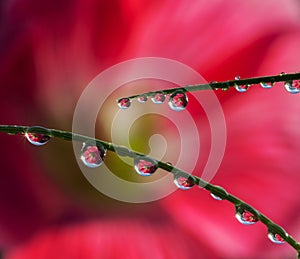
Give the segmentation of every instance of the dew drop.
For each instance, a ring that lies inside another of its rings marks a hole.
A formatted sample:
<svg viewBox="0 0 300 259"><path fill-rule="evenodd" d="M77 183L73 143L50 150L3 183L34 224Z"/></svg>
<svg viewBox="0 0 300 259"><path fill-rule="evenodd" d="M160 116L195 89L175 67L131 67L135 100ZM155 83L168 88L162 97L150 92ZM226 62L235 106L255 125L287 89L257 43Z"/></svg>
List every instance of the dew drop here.
<svg viewBox="0 0 300 259"><path fill-rule="evenodd" d="M176 176L174 176L174 182L176 186L182 190L187 190L191 189L194 185L194 181L193 183L192 179L184 177L185 176L178 175Z"/></svg>
<svg viewBox="0 0 300 259"><path fill-rule="evenodd" d="M175 111L181 111L185 109L188 103L188 98L184 92L179 90L180 91L176 91L170 95L170 98L168 103L171 109Z"/></svg>
<svg viewBox="0 0 300 259"><path fill-rule="evenodd" d="M36 146L40 146L45 144L49 141L51 137L49 136L50 135L37 133L31 132L35 129L42 129L48 131L48 130L42 127L38 126L32 126L34 127L30 127L25 134L26 139L32 144Z"/></svg>
<svg viewBox="0 0 300 259"><path fill-rule="evenodd" d="M238 85L234 84L236 85L234 86L237 91L243 93L241 92L246 92L248 90L249 86L250 85ZM235 80L240 80L240 76L235 76Z"/></svg>
<svg viewBox="0 0 300 259"><path fill-rule="evenodd" d="M84 142L82 146L80 159L81 159L84 164L85 165L90 168L94 168L98 167L102 165L105 157L106 156L106 152L107 150L100 144L94 145L96 144L89 144L88 142Z"/></svg>
<svg viewBox="0 0 300 259"><path fill-rule="evenodd" d="M284 83L285 88L289 93L296 94L300 92L300 82L299 80L295 80L293 81L288 81Z"/></svg>
<svg viewBox="0 0 300 259"><path fill-rule="evenodd" d="M137 173L141 175L142 176L149 176L153 174L156 171L157 167L157 162L152 159L145 157L136 157L134 160L134 167Z"/></svg>
<svg viewBox="0 0 300 259"><path fill-rule="evenodd" d="M216 200L221 200L223 199L218 196L212 193L210 193L211 197L215 199Z"/></svg>
<svg viewBox="0 0 300 259"><path fill-rule="evenodd" d="M118 104L119 108L124 109L125 109L129 108L131 104L131 100L128 98L123 98L118 100Z"/></svg>
<svg viewBox="0 0 300 259"><path fill-rule="evenodd" d="M273 87L273 84L271 83L261 82L260 84L262 88L267 89L269 89Z"/></svg>
<svg viewBox="0 0 300 259"><path fill-rule="evenodd" d="M147 95L143 94L145 95L141 95L137 97L138 102L143 103L144 103L148 100Z"/></svg>
<svg viewBox="0 0 300 259"><path fill-rule="evenodd" d="M273 243L277 244L281 244L285 243L285 240L278 234L271 231L268 231L268 237Z"/></svg>
<svg viewBox="0 0 300 259"><path fill-rule="evenodd" d="M236 215L235 215L238 221L243 224L247 225L251 225L257 222L258 220L258 218L251 212L245 209L241 206L236 206Z"/></svg>
<svg viewBox="0 0 300 259"><path fill-rule="evenodd" d="M162 92L157 92L151 99L153 103L157 104L161 104L165 101L166 97Z"/></svg>

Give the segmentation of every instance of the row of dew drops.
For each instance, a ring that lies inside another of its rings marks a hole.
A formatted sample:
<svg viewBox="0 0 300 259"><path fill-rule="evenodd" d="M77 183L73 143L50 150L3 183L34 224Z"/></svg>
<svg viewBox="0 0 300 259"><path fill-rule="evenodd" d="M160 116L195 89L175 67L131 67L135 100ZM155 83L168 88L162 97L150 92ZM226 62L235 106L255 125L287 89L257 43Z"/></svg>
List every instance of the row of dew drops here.
<svg viewBox="0 0 300 259"><path fill-rule="evenodd" d="M177 111L182 111L187 107L188 103L188 98L184 90L176 90L170 95L169 99L168 104L172 110ZM283 84L285 88L289 93L296 94L300 92L300 80L296 80L292 81L287 81ZM163 104L166 99L166 95L161 91L157 91L151 98L152 102L156 104ZM118 106L122 109L126 109L130 107L131 103L131 98L122 98L118 100ZM235 89L239 92L245 92L249 89L251 85L234 85ZM147 102L148 98L147 94L143 94L137 97L138 102L143 103ZM275 83L267 83L263 82L259 84L265 89L269 89L273 87ZM240 76L236 76L234 80L240 80ZM222 88L222 90L228 90L228 88ZM210 83L217 83L215 80Z"/></svg>
<svg viewBox="0 0 300 259"><path fill-rule="evenodd" d="M170 95L169 99L168 104L172 110L177 111L181 111L185 109L188 103L188 98L184 91L180 90L176 91ZM155 95L151 97L152 102L156 104L160 104L164 103L166 99L166 95L161 91L160 91L153 94ZM122 98L118 100L118 104L119 108L124 109L125 109L129 108L131 104L131 100L128 98ZM141 95L137 97L138 102L143 103L147 102L148 98L146 94Z"/></svg>
<svg viewBox="0 0 300 259"><path fill-rule="evenodd" d="M80 158L84 165L90 168L96 168L102 165L106 156L107 150L100 144L95 145L95 143L87 142L83 143L81 150L81 154ZM146 157L138 156L134 158L134 168L137 173L142 176L150 176L157 170L158 166L157 161L153 159ZM235 216L239 222L245 225L251 225L258 222L258 217L252 212L243 205L236 205L235 208L236 212ZM38 128L40 129L43 127L35 126L28 128L25 134L26 139L32 144L36 146L40 146L44 145L50 141L50 135L31 132ZM192 188L195 184L192 178L188 178L179 174L174 174L174 183L179 189L184 190L188 190ZM285 239L280 235L273 231L269 229L268 232L268 238L273 242L277 244L281 244L285 243ZM210 195L216 200L223 200L221 198L211 192ZM44 130L48 129L43 128Z"/></svg>

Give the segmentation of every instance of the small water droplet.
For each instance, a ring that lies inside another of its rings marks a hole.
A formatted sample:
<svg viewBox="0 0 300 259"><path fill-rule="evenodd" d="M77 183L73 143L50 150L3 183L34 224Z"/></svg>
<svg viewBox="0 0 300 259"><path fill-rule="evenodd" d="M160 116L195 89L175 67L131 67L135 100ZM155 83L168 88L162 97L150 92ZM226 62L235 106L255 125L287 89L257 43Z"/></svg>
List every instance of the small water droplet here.
<svg viewBox="0 0 300 259"><path fill-rule="evenodd" d="M249 86L250 85L239 85L235 84L235 86L234 86L237 91L243 93L241 92L246 92L248 90ZM240 80L240 76L235 76L235 80Z"/></svg>
<svg viewBox="0 0 300 259"><path fill-rule="evenodd" d="M39 129L48 130L42 127L38 126L32 126L34 127L30 127L25 134L26 139L32 144L36 146L40 146L45 144L49 141L51 137L49 136L50 135L37 133L31 132L35 129Z"/></svg>
<svg viewBox="0 0 300 259"><path fill-rule="evenodd" d="M175 111L181 111L185 109L188 104L188 98L184 92L180 90L178 91L176 91L170 95L170 98L168 103L171 109Z"/></svg>
<svg viewBox="0 0 300 259"><path fill-rule="evenodd" d="M273 87L273 83L271 83L261 82L260 84L262 88L267 89L269 89Z"/></svg>
<svg viewBox="0 0 300 259"><path fill-rule="evenodd" d="M147 95L144 94L137 97L138 102L143 103L145 103L148 99Z"/></svg>
<svg viewBox="0 0 300 259"><path fill-rule="evenodd" d="M141 175L142 176L149 176L153 174L156 170L157 169L157 165L156 161L153 160L149 158L145 157L136 157L134 160L134 167L137 173Z"/></svg>
<svg viewBox="0 0 300 259"><path fill-rule="evenodd" d="M101 144L97 144L97 145L90 143L86 142L84 143L83 143L81 151L81 159L84 164L85 165L90 168L94 168L98 167L102 165L105 157L106 155L106 150Z"/></svg>
<svg viewBox="0 0 300 259"><path fill-rule="evenodd" d="M293 81L288 81L284 83L285 88L289 93L296 94L300 92L300 82L299 80L295 80Z"/></svg>
<svg viewBox="0 0 300 259"><path fill-rule="evenodd" d="M281 76L287 74L285 72L281 72L279 75Z"/></svg>
<svg viewBox="0 0 300 259"><path fill-rule="evenodd" d="M157 92L151 99L153 103L157 104L161 104L165 101L166 97L162 92Z"/></svg>
<svg viewBox="0 0 300 259"><path fill-rule="evenodd" d="M222 200L222 198L221 198L216 195L212 193L210 193L211 197L215 199L216 200Z"/></svg>
<svg viewBox="0 0 300 259"><path fill-rule="evenodd" d="M271 231L268 231L268 237L273 243L277 244L281 244L285 243L285 240L278 234Z"/></svg>
<svg viewBox="0 0 300 259"><path fill-rule="evenodd" d="M236 215L235 215L238 221L243 224L247 225L251 225L257 222L258 220L258 218L251 212L246 209L243 208L243 206L236 206Z"/></svg>
<svg viewBox="0 0 300 259"><path fill-rule="evenodd" d="M118 104L119 108L124 109L125 109L129 108L131 104L131 100L128 98L123 98L118 100Z"/></svg>
<svg viewBox="0 0 300 259"><path fill-rule="evenodd" d="M185 176L178 175L176 176L174 176L174 182L176 186L182 190L187 190L191 189L194 185L194 183L192 179L184 177Z"/></svg>

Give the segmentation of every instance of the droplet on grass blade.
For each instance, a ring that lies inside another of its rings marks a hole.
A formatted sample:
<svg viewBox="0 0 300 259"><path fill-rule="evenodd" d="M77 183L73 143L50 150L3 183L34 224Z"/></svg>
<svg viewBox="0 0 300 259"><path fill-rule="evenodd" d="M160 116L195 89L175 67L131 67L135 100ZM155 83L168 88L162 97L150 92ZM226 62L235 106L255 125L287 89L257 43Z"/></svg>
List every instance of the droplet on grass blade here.
<svg viewBox="0 0 300 259"><path fill-rule="evenodd" d="M153 160L149 158L145 157L136 157L134 160L134 167L137 173L142 176L149 176L153 174L156 170L157 169L157 165L156 161Z"/></svg>
<svg viewBox="0 0 300 259"><path fill-rule="evenodd" d="M106 151L107 151L103 146L99 144L95 145L96 144L83 143L81 151L81 155L80 158L81 160L84 164L85 165L90 168L95 168L100 166L103 164L105 156L106 156Z"/></svg>
<svg viewBox="0 0 300 259"><path fill-rule="evenodd" d="M268 233L268 237L273 243L278 244L284 244L285 242L285 241L279 234L275 233L274 232L269 230Z"/></svg>
<svg viewBox="0 0 300 259"><path fill-rule="evenodd" d="M288 92L292 94L296 94L300 92L300 82L299 80L296 80L292 81L288 81L284 83L285 88Z"/></svg>
<svg viewBox="0 0 300 259"><path fill-rule="evenodd" d="M119 108L124 109L125 109L129 108L131 104L131 100L128 98L123 98L118 100L118 104Z"/></svg>
<svg viewBox="0 0 300 259"><path fill-rule="evenodd" d="M166 97L162 92L159 92L155 93L153 97L151 99L153 103L157 104L161 104L165 101Z"/></svg>
<svg viewBox="0 0 300 259"><path fill-rule="evenodd" d="M236 213L235 215L238 221L243 224L246 225L250 225L255 224L258 220L258 219L253 213L246 209L241 205L240 206L236 206Z"/></svg>
<svg viewBox="0 0 300 259"><path fill-rule="evenodd" d="M168 103L171 109L175 111L181 111L185 109L188 104L188 98L184 92L180 90L178 91L176 91L170 95L170 98Z"/></svg>
<svg viewBox="0 0 300 259"><path fill-rule="evenodd" d="M177 187L182 190L187 190L191 189L194 185L194 183L192 179L190 178L184 177L186 176L176 175L178 176L174 176L174 182Z"/></svg>
<svg viewBox="0 0 300 259"><path fill-rule="evenodd" d="M46 131L48 131L48 130L42 127L38 126L34 126L29 128L28 129L25 134L26 139L32 144L36 146L38 146L45 145L50 139L51 138L50 135L33 132L33 131L38 129L42 129Z"/></svg>

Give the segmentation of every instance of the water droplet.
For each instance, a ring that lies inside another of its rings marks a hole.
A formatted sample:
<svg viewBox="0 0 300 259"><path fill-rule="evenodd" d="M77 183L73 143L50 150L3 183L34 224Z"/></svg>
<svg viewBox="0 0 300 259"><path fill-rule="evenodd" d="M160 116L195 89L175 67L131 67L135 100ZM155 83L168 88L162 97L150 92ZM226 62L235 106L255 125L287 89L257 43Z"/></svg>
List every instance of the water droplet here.
<svg viewBox="0 0 300 259"><path fill-rule="evenodd" d="M284 83L285 88L289 93L296 94L300 92L300 82L299 80L295 80L293 81L288 81Z"/></svg>
<svg viewBox="0 0 300 259"><path fill-rule="evenodd" d="M273 83L271 83L261 82L260 84L262 88L267 89L269 89L273 87Z"/></svg>
<svg viewBox="0 0 300 259"><path fill-rule="evenodd" d="M165 101L166 97L162 92L157 92L151 99L153 103L157 104L161 104Z"/></svg>
<svg viewBox="0 0 300 259"><path fill-rule="evenodd" d="M149 176L153 174L156 171L157 167L157 162L149 158L145 157L136 157L134 160L134 167L137 173L143 176Z"/></svg>
<svg viewBox="0 0 300 259"><path fill-rule="evenodd" d="M175 111L181 111L185 109L188 103L188 99L186 95L183 91L179 90L180 91L176 91L170 95L170 98L168 103L171 109Z"/></svg>
<svg viewBox="0 0 300 259"><path fill-rule="evenodd" d="M148 97L144 94L145 95L141 95L137 97L138 102L143 103L145 103L148 99Z"/></svg>
<svg viewBox="0 0 300 259"><path fill-rule="evenodd" d="M210 193L211 197L215 199L216 200L222 200L222 198L221 198L216 195L212 193Z"/></svg>
<svg viewBox="0 0 300 259"><path fill-rule="evenodd" d="M90 168L94 168L98 167L102 165L105 157L106 155L106 150L101 144L97 144L97 145L90 143L86 142L84 143L83 143L81 151L81 159L84 164L85 165Z"/></svg>
<svg viewBox="0 0 300 259"><path fill-rule="evenodd" d="M124 109L125 109L129 108L131 104L131 100L128 98L123 98L118 100L118 104L119 108Z"/></svg>
<svg viewBox="0 0 300 259"><path fill-rule="evenodd" d="M285 240L278 234L271 231L268 231L268 238L273 242L277 244L281 244L285 243Z"/></svg>
<svg viewBox="0 0 300 259"><path fill-rule="evenodd" d="M281 72L279 75L281 76L287 74L285 72Z"/></svg>
<svg viewBox="0 0 300 259"><path fill-rule="evenodd" d="M187 178L183 176L179 175L175 176L174 177L174 182L176 186L182 190L187 190L191 189L194 185L194 183L192 179L191 178Z"/></svg>
<svg viewBox="0 0 300 259"><path fill-rule="evenodd" d="M234 86L237 91L243 93L241 92L246 92L248 90L249 86L250 85L239 85L235 84L235 86ZM235 76L235 80L240 80L240 76Z"/></svg>
<svg viewBox="0 0 300 259"><path fill-rule="evenodd" d="M251 212L246 209L245 209L241 206L236 206L236 215L235 215L238 221L243 224L247 225L251 225L257 222L258 220L258 218Z"/></svg>
<svg viewBox="0 0 300 259"><path fill-rule="evenodd" d="M35 129L42 129L48 131L48 130L42 127L36 126L32 126L34 127L30 127L25 134L26 139L32 144L36 146L40 146L45 144L49 141L51 137L49 136L50 135L37 133L31 132Z"/></svg>

